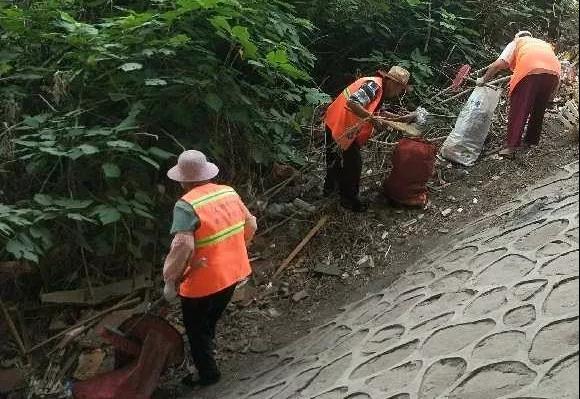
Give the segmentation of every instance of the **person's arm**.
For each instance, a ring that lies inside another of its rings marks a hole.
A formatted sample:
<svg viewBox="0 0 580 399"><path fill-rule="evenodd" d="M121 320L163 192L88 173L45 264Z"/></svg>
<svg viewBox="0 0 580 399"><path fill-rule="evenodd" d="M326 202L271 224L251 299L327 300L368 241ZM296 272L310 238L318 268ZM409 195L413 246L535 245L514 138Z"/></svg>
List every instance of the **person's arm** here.
<svg viewBox="0 0 580 399"><path fill-rule="evenodd" d="M501 71L507 69L509 69L509 65L506 61L502 59L498 59L493 63L490 66L487 70L483 78L483 81L479 81L482 85L490 81Z"/></svg>
<svg viewBox="0 0 580 399"><path fill-rule="evenodd" d="M354 93L348 98L347 105L348 109L361 119L367 119L376 126L379 121L373 114L365 109L366 106L376 99L379 94L380 86L373 81L367 81Z"/></svg>
<svg viewBox="0 0 580 399"><path fill-rule="evenodd" d="M163 270L163 277L165 282L164 293L167 300L171 300L175 298L177 294L177 286L183 279L186 272L188 262L195 249L194 231L199 227L200 222L198 217L190 204L180 200L176 203L173 213L173 220L170 233L174 235L169 252L165 260Z"/></svg>
<svg viewBox="0 0 580 399"><path fill-rule="evenodd" d="M510 65L513 61L515 56L516 48L516 42L512 40L506 47L496 61L489 65L483 77L478 79L477 82L478 85L482 86L493 79L500 71L510 68Z"/></svg>
<svg viewBox="0 0 580 399"><path fill-rule="evenodd" d="M254 237L258 227L257 225L257 221L256 217L252 215L248 209L244 206L246 214L245 224L244 229L244 237L247 245L249 245L252 241Z"/></svg>
<svg viewBox="0 0 580 399"><path fill-rule="evenodd" d="M168 254L165 260L163 270L164 281L176 283L181 281L187 265L188 261L193 254L195 249L195 239L192 232L178 232L174 237Z"/></svg>
<svg viewBox="0 0 580 399"><path fill-rule="evenodd" d="M389 117L389 120L396 122L411 123L416 121L417 119L417 114L416 112L412 112L405 115L399 116L396 115L392 118Z"/></svg>

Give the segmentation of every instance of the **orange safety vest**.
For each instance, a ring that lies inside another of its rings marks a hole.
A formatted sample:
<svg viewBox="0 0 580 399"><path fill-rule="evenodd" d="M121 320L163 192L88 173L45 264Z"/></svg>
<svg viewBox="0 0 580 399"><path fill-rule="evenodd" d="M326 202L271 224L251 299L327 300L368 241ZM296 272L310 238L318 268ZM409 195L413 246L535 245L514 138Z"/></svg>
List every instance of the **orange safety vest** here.
<svg viewBox="0 0 580 399"><path fill-rule="evenodd" d="M514 72L510 81L510 95L518 83L527 76L536 70L543 70L543 73L550 73L560 77L561 69L561 65L550 44L539 39L528 37L516 38L516 47L515 54L509 68Z"/></svg>
<svg viewBox="0 0 580 399"><path fill-rule="evenodd" d="M188 264L188 269L180 286L179 292L181 296L191 298L205 297L223 290L239 282L251 274L251 269L245 242L245 223L247 215L246 208L238 194L230 187L209 183L193 189L183 196L182 200L190 204L200 220L200 227L194 232L195 242L195 251Z"/></svg>
<svg viewBox="0 0 580 399"><path fill-rule="evenodd" d="M328 108L325 115L325 122L332 132L332 137L342 150L348 149L355 140L361 146L367 142L373 132L373 127L371 123L366 123L362 125L358 131L347 132L348 129L356 125L360 122L360 118L353 113L347 106L348 100L352 94L356 92L365 82L371 80L379 85L379 90L375 99L364 108L372 114L378 107L382 99L383 81L381 77L364 77L359 79L346 88L334 101Z"/></svg>

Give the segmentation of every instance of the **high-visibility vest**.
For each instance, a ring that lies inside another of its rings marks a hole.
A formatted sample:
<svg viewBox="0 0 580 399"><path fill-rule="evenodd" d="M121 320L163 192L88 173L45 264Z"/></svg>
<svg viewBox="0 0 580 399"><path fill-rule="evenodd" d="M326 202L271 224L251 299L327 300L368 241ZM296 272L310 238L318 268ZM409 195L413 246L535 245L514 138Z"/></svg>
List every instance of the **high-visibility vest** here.
<svg viewBox="0 0 580 399"><path fill-rule="evenodd" d="M540 69L545 71L545 73L551 73L560 77L561 69L561 65L550 44L542 40L529 37L516 38L516 47L515 54L510 65L510 69L514 72L510 81L510 95L519 82L531 73L532 71Z"/></svg>
<svg viewBox="0 0 580 399"><path fill-rule="evenodd" d="M355 140L361 146L367 142L373 132L373 127L371 123L365 123L358 129L348 129L360 123L361 119L350 110L347 105L350 96L354 93L366 82L371 80L379 85L379 90L374 100L364 108L371 113L375 112L381 102L383 81L381 77L364 77L359 79L346 88L334 101L328 108L325 115L325 123L330 129L334 140L342 150L348 149Z"/></svg>
<svg viewBox="0 0 580 399"><path fill-rule="evenodd" d="M219 292L241 281L251 274L251 269L246 247L244 229L247 215L245 206L239 196L232 187L209 183L194 188L182 197L184 201L190 204L200 220L200 227L194 232L195 244L195 250L189 261L179 292L181 296L191 298L205 297Z"/></svg>

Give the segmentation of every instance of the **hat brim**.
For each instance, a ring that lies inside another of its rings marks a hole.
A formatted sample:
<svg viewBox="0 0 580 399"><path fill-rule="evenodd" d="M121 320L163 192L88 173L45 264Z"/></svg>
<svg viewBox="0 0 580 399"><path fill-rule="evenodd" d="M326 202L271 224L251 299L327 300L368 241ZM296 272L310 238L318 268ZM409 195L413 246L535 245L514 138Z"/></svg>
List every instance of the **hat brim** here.
<svg viewBox="0 0 580 399"><path fill-rule="evenodd" d="M410 87L409 82L404 83L399 80L396 78L388 74L387 74L383 77L389 79L394 82L400 85L406 89Z"/></svg>
<svg viewBox="0 0 580 399"><path fill-rule="evenodd" d="M208 162L205 166L204 170L194 176L186 176L177 164L167 172L167 177L173 181L186 183L187 182L199 182L211 180L217 176L219 172L219 168L215 164Z"/></svg>

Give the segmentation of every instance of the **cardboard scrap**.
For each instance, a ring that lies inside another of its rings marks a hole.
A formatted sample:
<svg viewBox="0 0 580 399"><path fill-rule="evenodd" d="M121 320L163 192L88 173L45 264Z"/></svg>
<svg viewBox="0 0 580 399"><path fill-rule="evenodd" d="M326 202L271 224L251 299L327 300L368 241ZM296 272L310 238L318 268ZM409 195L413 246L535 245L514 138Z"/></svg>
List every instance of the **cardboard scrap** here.
<svg viewBox="0 0 580 399"><path fill-rule="evenodd" d="M73 374L73 377L78 380L84 381L96 375L105 357L105 352L101 349L96 349L81 353L78 360L78 365L76 369Z"/></svg>

